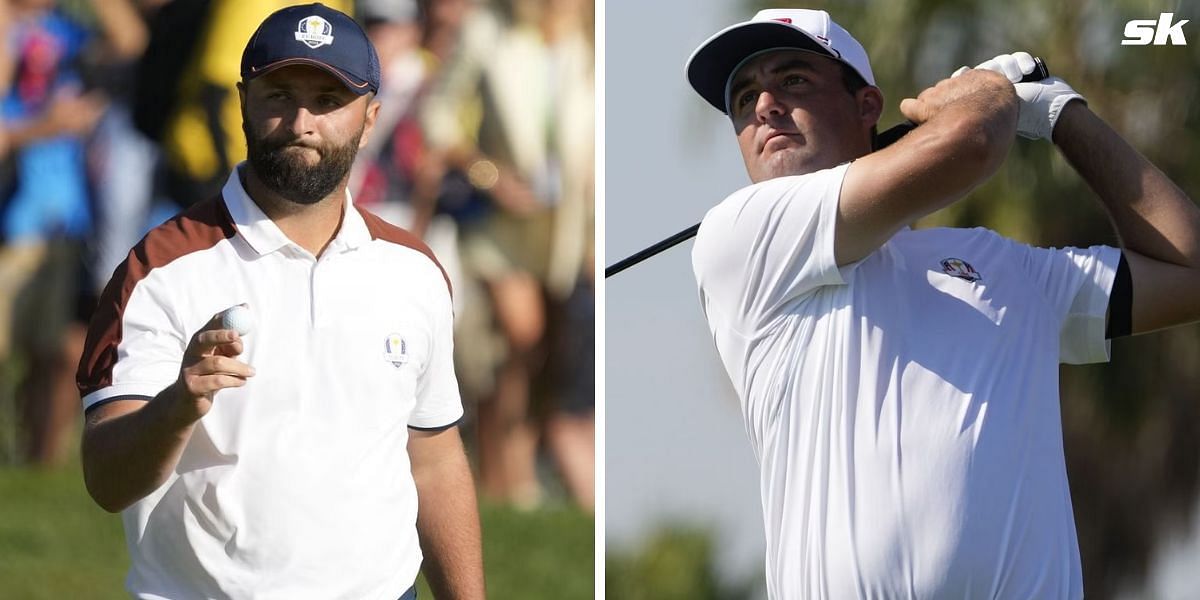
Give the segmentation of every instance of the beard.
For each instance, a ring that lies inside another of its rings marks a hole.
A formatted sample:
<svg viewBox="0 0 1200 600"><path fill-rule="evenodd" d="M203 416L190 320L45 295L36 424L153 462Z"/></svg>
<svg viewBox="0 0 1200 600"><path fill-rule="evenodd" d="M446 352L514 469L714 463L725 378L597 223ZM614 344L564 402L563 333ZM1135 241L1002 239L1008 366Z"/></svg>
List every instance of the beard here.
<svg viewBox="0 0 1200 600"><path fill-rule="evenodd" d="M313 145L296 144L297 139L273 140L267 136L257 137L243 121L243 128L247 144L247 158L256 175L266 187L279 196L296 204L305 205L315 204L332 193L346 178L352 166L364 128L360 128L346 144L340 146L332 143ZM319 154L319 161L314 165L309 165L296 147L311 148Z"/></svg>

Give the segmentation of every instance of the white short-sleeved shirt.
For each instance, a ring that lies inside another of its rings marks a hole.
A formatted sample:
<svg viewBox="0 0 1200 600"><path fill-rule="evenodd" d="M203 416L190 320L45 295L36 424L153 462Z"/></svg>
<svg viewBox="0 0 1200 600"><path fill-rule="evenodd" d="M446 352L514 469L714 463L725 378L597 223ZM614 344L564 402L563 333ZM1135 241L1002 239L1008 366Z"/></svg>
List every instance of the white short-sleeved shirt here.
<svg viewBox="0 0 1200 600"><path fill-rule="evenodd" d="M452 314L449 284L432 254L418 239L347 202L339 232L319 258L290 241L244 192L235 169L219 197L197 205L149 233L131 252L105 291L93 320L78 378L85 408L120 398L150 399L176 380L186 343L216 312L246 302L257 319L239 358L258 371L244 387L218 391L211 411L197 423L175 471L162 486L124 511L122 515L132 564L126 586L137 598L182 600L194 598L333 598L394 600L414 582L422 558L415 529L417 498L407 452L408 428L440 428L454 424L463 414L452 364Z"/></svg>
<svg viewBox="0 0 1200 600"><path fill-rule="evenodd" d="M1082 576L1064 460L1059 401L1058 364L1107 361L1109 348L1104 336L1108 299L1120 253L1112 247L1042 249L1016 243L986 229L904 229L865 259L839 269L834 260L834 233L838 198L847 165L811 174L771 180L739 190L706 214L692 253L702 303L722 361L741 400L745 422L760 468L767 548L767 583L771 598L1081 598Z"/></svg>

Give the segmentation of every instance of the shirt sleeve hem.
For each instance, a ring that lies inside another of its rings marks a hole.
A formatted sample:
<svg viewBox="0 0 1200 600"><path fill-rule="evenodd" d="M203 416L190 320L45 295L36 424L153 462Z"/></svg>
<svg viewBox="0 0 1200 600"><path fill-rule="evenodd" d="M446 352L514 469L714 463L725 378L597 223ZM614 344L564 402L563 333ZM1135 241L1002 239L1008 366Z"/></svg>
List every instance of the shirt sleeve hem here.
<svg viewBox="0 0 1200 600"><path fill-rule="evenodd" d="M119 395L117 396L113 396L97 401L89 405L84 408L84 414L87 415L91 411L115 401L122 400L134 400L147 402L153 399L153 396L135 395Z"/></svg>
<svg viewBox="0 0 1200 600"><path fill-rule="evenodd" d="M128 384L118 384L96 390L86 395L82 399L83 409L86 411L96 405L120 399L150 399L156 396L170 384L159 385L143 383L132 383Z"/></svg>
<svg viewBox="0 0 1200 600"><path fill-rule="evenodd" d="M1097 290L1104 292L1091 294L1087 302L1088 325L1086 329L1085 352L1080 361L1072 361L1073 364L1084 364L1108 362L1111 358L1111 340L1107 339L1105 334L1109 301L1115 279L1116 270L1120 257L1120 251L1116 248L1105 246L1097 254L1097 259L1104 267L1094 270L1093 279Z"/></svg>
<svg viewBox="0 0 1200 600"><path fill-rule="evenodd" d="M411 418L408 424L409 428L421 430L438 430L448 428L458 423L464 417L464 412L460 406L456 409L439 413L425 414L419 416L415 415Z"/></svg>
<svg viewBox="0 0 1200 600"><path fill-rule="evenodd" d="M409 429L426 432L438 432L447 430L458 425L462 421L461 417L447 424L438 426L422 426L408 425Z"/></svg>

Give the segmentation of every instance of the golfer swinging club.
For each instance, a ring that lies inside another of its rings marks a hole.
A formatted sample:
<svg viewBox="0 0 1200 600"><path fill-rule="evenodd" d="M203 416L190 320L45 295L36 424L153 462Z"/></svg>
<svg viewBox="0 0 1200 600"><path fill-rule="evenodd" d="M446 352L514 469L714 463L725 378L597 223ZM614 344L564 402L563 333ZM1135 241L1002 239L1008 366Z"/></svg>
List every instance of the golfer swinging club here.
<svg viewBox="0 0 1200 600"><path fill-rule="evenodd" d="M1034 68L1032 56L1016 52L958 72L899 106L918 127L888 148L872 153L873 131L884 105L863 46L821 10L766 10L709 38L692 55L686 68L689 82L704 99L731 119L752 185L736 192L706 213L692 257L702 302L720 357L740 398L747 430L760 467L767 550L767 585L770 598L1082 598L1082 573L1064 462L1058 390L1058 365L1106 361L1109 338L1187 323L1200 317L1200 212L1188 197L1090 110L1085 100L1060 78L1013 85ZM998 169L1016 136L1052 141L1101 200L1121 238L1121 247L1047 249L1025 246L983 228L910 230L909 223L963 198Z"/></svg>

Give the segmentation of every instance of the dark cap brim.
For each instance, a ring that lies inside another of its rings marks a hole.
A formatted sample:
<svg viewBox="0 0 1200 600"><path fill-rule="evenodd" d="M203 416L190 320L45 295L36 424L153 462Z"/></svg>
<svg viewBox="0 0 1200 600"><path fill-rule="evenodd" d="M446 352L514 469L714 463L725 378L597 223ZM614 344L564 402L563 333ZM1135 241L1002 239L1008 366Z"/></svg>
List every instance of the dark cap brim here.
<svg viewBox="0 0 1200 600"><path fill-rule="evenodd" d="M792 48L813 52L836 59L840 59L827 48L796 27L781 22L769 21L755 21L734 25L715 34L694 51L685 67L687 79L694 89L709 103L723 113L727 113L725 94L726 85L734 70L747 58L762 51L780 48Z"/></svg>
<svg viewBox="0 0 1200 600"><path fill-rule="evenodd" d="M310 66L323 70L338 78L349 90L359 95L363 95L374 90L369 82L319 60L303 57L295 57L277 61L260 68L250 67L249 72L244 75L244 79L248 81L284 67L297 65Z"/></svg>

